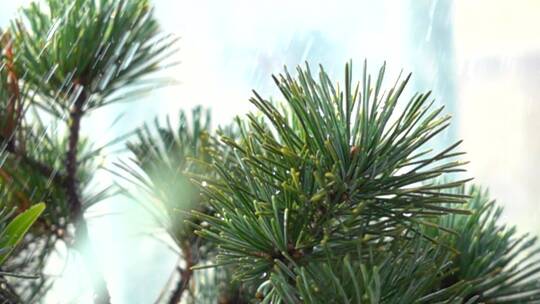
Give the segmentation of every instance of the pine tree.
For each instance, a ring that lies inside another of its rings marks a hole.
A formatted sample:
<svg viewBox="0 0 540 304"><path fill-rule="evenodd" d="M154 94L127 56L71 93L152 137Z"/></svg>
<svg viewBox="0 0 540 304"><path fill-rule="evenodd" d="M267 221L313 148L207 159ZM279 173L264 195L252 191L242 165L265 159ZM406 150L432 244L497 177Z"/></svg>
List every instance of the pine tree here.
<svg viewBox="0 0 540 304"><path fill-rule="evenodd" d="M124 182L94 192L88 188L101 164L96 161L104 147L95 148L91 139L80 136L86 114L110 104L137 99L139 94L157 85L148 75L168 66L176 39L161 33L148 0L48 0L30 5L2 34L0 76L0 199L0 231L1 298L6 303L40 303L55 281L42 272L56 245L61 242L81 254L92 277L95 303L114 303L100 269L95 265L84 210L119 191L147 210L157 225L167 231L178 254L178 264L157 302L174 303L540 303L540 261L535 239L499 223L502 210L481 187L469 185L459 141L437 152L430 148L434 139L448 128L451 118L434 105L430 92L416 94L404 101L409 75L387 88L384 65L373 78L364 62L361 81L354 82L352 63L347 63L342 83L332 81L321 65L317 77L307 65L273 78L282 95L279 101L269 101L255 92L251 102L258 109L226 126L212 127L210 111L198 106L190 115L180 111L176 124L170 118L140 127L125 145L133 158L119 161L112 169Z"/></svg>
<svg viewBox="0 0 540 304"><path fill-rule="evenodd" d="M80 252L84 257L87 270L91 272L96 303L110 303L110 296L101 273L93 258L93 248L89 242L87 225L84 215L85 210L108 195L111 189L107 188L89 193L88 185L99 166L96 159L103 148L94 148L89 139L81 137L81 129L84 125L84 117L91 112L113 103L132 100L140 93L157 84L147 76L164 67L176 39L168 35L161 34L149 3L145 0L116 1L112 0L86 1L47 0L43 3L31 3L3 34L3 69L8 77L3 79L2 101L8 109L2 143L6 145L7 158L2 167L13 180L2 184L8 192L26 195L30 204L45 201L50 205L42 217L39 229L31 229L28 240L19 250L20 258L6 264L7 269L42 274L38 280L13 283L20 296L19 301L27 303L40 300L50 287L50 281L41 271L58 241ZM32 253L31 258L21 258Z"/></svg>
<svg viewBox="0 0 540 304"><path fill-rule="evenodd" d="M135 156L135 165L124 163L118 166L151 198L136 194L140 203L154 210L155 217L178 243L183 267L179 267L180 279L169 303L178 303L179 293L189 292L187 299L195 303L361 303L530 303L540 301L539 262L534 238L516 235L516 230L498 224L502 209L489 199L488 193L474 186L464 186L469 179L455 180L464 169L458 142L441 151L430 151L429 142L449 126L449 116L442 116L442 108L433 109L430 93L416 94L405 104L398 103L410 76L389 89L383 90L384 65L373 81L365 65L362 82L352 83L352 69L350 63L346 68L344 85L335 85L321 67L319 78L315 80L308 66L299 69L296 79L287 72L274 80L283 94L284 103L269 102L256 94L251 101L259 111L237 119L235 126L211 132L208 115L201 115L201 109L196 109L192 115L190 128L185 114L181 112L178 127L174 128L168 119L166 125L145 126L130 147ZM197 186L203 197L197 193L182 191ZM186 268L198 262L193 273ZM192 185L186 185L190 176Z"/></svg>

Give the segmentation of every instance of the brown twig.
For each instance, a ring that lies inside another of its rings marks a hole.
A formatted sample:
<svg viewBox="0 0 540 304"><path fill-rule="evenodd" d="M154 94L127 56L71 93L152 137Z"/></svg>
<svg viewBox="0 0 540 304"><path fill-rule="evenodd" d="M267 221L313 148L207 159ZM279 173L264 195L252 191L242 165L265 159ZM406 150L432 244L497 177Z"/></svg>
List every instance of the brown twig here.
<svg viewBox="0 0 540 304"><path fill-rule="evenodd" d="M193 275L193 270L191 269L195 264L193 257L192 246L186 241L182 247L182 251L184 255L184 260L186 264L184 268L178 266L178 271L180 275L180 278L168 302L170 304L178 304L180 301L184 292L189 288L189 284Z"/></svg>
<svg viewBox="0 0 540 304"><path fill-rule="evenodd" d="M81 120L84 113L83 107L86 102L88 97L85 91L80 86L80 84L76 84L76 89L82 89L80 94L71 107L69 118L69 126L68 149L66 153L66 175L65 186L67 198L71 211L71 215L76 224L75 238L80 250L81 256L85 259L86 265L91 274L94 292L94 303L99 304L110 303L110 296L107 289L106 283L93 258L93 252L89 237L87 224L84 218L84 211L79 194L79 187L77 177L78 161L77 161L79 138Z"/></svg>
<svg viewBox="0 0 540 304"><path fill-rule="evenodd" d="M78 192L79 188L76 173L77 175L77 159L79 138L81 119L83 115L83 107L86 100L86 95L83 91L72 106L69 117L69 126L68 149L66 153L66 191L68 203L70 205L73 218L79 220L82 212L82 204Z"/></svg>
<svg viewBox="0 0 540 304"><path fill-rule="evenodd" d="M13 66L14 58L11 36L8 31L0 36L0 44L1 50L5 56L5 62L7 74L6 79L7 82L8 102L4 119L6 119L2 126L1 134L7 139L7 145L13 147L15 144L15 131L17 127L21 112L21 105L20 92L17 74Z"/></svg>

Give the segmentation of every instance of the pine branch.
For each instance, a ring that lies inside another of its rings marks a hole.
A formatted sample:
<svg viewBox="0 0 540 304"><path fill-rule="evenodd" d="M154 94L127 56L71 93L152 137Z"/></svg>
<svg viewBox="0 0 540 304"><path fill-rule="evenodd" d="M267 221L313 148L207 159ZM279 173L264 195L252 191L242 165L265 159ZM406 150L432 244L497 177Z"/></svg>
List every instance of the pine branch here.
<svg viewBox="0 0 540 304"><path fill-rule="evenodd" d="M435 178L462 171L463 162L456 161L458 142L439 152L432 153L424 146L449 126L449 116L441 116L442 108L432 109L433 102L428 102L429 94L416 94L400 108L399 103L410 76L383 93L384 65L373 83L364 66L363 79L355 87L352 83L351 63L345 66L345 86L335 85L321 67L319 77L315 78L308 67L298 69L298 76L294 78L287 72L274 79L285 100L281 107L257 94L251 100L261 113L248 114L247 119L239 121L240 135L239 139L221 138L230 153L214 153L211 165L218 178L194 176L215 214L192 213L205 226L195 223L197 235L218 246L217 266L231 265L237 278L249 286L261 286L265 281L272 287L263 292L263 299L273 303L309 301L296 293L301 286L296 277L301 268L319 264L324 258L342 259L347 255L361 263L367 257L355 252L358 246L370 247L374 244L409 238L412 233L436 243L437 239L430 239L417 227L427 224L421 219L450 213L469 214L468 210L457 209L458 204L464 204L467 196L451 195L438 191L459 186L468 180L434 184Z"/></svg>
<svg viewBox="0 0 540 304"><path fill-rule="evenodd" d="M193 271L192 268L196 263L193 256L193 251L192 246L188 242L184 242L184 246L181 248L183 253L184 261L186 265L183 267L178 267L178 271L180 276L178 283L176 285L168 302L170 304L177 304L181 302L182 296L185 291L189 289L189 285L193 275Z"/></svg>
<svg viewBox="0 0 540 304"><path fill-rule="evenodd" d="M339 303L380 303L384 304L403 303L463 303L470 283L463 281L456 282L444 290L438 289L438 285L446 273L452 270L449 251L440 246L434 246L420 237L407 240L401 240L391 244L380 244L356 249L367 251L365 260L358 260L351 254L346 255L343 259L338 259L331 256L322 261L308 264L294 270L295 279L292 284L285 281L290 275L286 271L274 272L270 280L271 284L261 285L259 292L261 296L271 294L272 303L290 303L289 298L298 298L308 303L319 304L329 303L335 301Z"/></svg>
<svg viewBox="0 0 540 304"><path fill-rule="evenodd" d="M201 244L200 239L193 234L193 228L184 224L184 218L192 207L201 210L205 208L200 201L200 196L198 191L185 175L185 171L189 168L195 171L199 171L189 158L197 159L206 157L208 146L209 113L199 107L193 110L193 116L192 127L188 127L186 116L181 111L178 129L174 131L167 117L167 125L163 127L156 121L155 132L151 132L147 125L137 131L138 141L129 143L128 147L135 155L135 165L117 164L129 176L127 180L136 184L138 190L126 190L127 195L146 209L154 218L157 224L166 230L175 242L186 265L178 268L180 278L173 287L172 293L168 299L168 303L178 303L185 292L190 291L190 283L193 274L191 269L205 253L205 243ZM164 290L162 294L170 295L168 290ZM126 179L126 174L118 174Z"/></svg>
<svg viewBox="0 0 540 304"><path fill-rule="evenodd" d="M93 278L96 303L108 303L110 299L105 282L92 258L93 251L89 242L88 228L84 216L85 207L104 197L101 192L90 198L81 198L82 187L91 179L88 163L97 155L93 154L82 155L80 149L87 144L80 137L81 121L85 113L127 98L150 82L144 77L165 67L164 61L174 50L175 37L161 34L151 6L147 0L132 0L128 1L106 0L93 1L81 0L68 1L62 0L47 0L41 3L34 2L22 10L21 16L11 23L10 34L13 39L9 45L16 58L9 67L10 75L25 75L19 81L35 98L29 99L29 106L35 110L38 123L30 126L30 133L39 128L41 114L51 114L55 122L67 120L67 143L56 132L48 133L49 128L41 130L49 145L44 148L35 148L28 156L11 145L10 152L20 154L19 158L28 165L22 168L10 167L10 172L19 178L10 191L33 191L38 188L37 194L55 199L56 207L47 216L54 226L74 224L76 248L80 251ZM47 176L52 174L57 183L51 188L47 180L34 175L27 178L22 173L23 169L29 172L38 171ZM44 235L57 233L53 230L35 231L38 239ZM58 174L53 168L65 166L65 175ZM44 248L40 257L46 260L48 248ZM20 148L31 138L20 140ZM32 183L36 184L33 189L27 189ZM60 164L58 159L63 159L64 163ZM53 164L50 168L44 164Z"/></svg>
<svg viewBox="0 0 540 304"><path fill-rule="evenodd" d="M10 153L14 155L14 156L25 164L34 169L41 174L45 178L54 180L58 185L65 185L67 178L62 173L46 164L35 159L27 155L25 151L19 149L14 145L6 145L5 151Z"/></svg>
<svg viewBox="0 0 540 304"><path fill-rule="evenodd" d="M448 215L440 218L435 221L438 225L457 231L457 235L444 235L435 229L427 229L426 233L451 247L455 247L458 252L454 257L455 270L449 273L443 281L441 289L461 280L474 282L467 295L468 299L476 297L482 303L526 303L540 301L540 247L538 247L536 237L525 235L518 236L515 227L508 227L499 223L503 209L490 199L488 193L480 188L474 187L461 187L450 192L459 195L468 194L470 198L465 207L471 210L471 216L455 215Z"/></svg>
<svg viewBox="0 0 540 304"><path fill-rule="evenodd" d="M22 125L23 116L27 110L25 100L27 99L26 90L21 90L19 82L20 80L14 64L15 56L13 48L13 41L9 32L0 33L0 112L0 146L5 151L11 153L21 161L29 166L33 167L36 171L41 173L44 177L54 179L59 185L64 183L63 178L59 172L46 164L30 157L25 150L25 139L22 135L24 129Z"/></svg>
<svg viewBox="0 0 540 304"><path fill-rule="evenodd" d="M87 268L91 274L94 293L94 299L96 304L103 304L110 303L110 297L105 280L99 269L93 260L94 252L91 245L86 221L84 218L84 210L81 199L79 195L80 191L77 179L78 165L78 158L77 160L81 120L84 114L83 108L88 100L88 97L82 85L76 85L75 90L80 90L77 98L71 108L69 119L69 127L68 148L66 152L66 181L65 188L68 202L71 207L71 214L76 224L75 238L79 245L80 252L85 260Z"/></svg>
<svg viewBox="0 0 540 304"><path fill-rule="evenodd" d="M83 89L71 108L69 119L69 130L68 145L66 155L66 192L71 209L72 215L74 219L82 219L82 203L79 197L79 189L76 176L77 174L77 149L79 142L79 136L81 120L83 113L83 107L88 98L83 88L78 86L77 89Z"/></svg>
<svg viewBox="0 0 540 304"><path fill-rule="evenodd" d="M5 78L6 83L1 83L0 88L6 91L7 99L7 104L5 117L3 117L2 128L0 135L7 139L7 147L15 147L16 133L19 129L18 126L21 118L22 108L22 102L19 85L19 79L14 67L14 57L11 37L9 32L3 33L0 30L0 48L3 52L0 56L2 64L5 64L6 75L3 75L0 70L0 76ZM4 78L0 81L3 82Z"/></svg>
<svg viewBox="0 0 540 304"><path fill-rule="evenodd" d="M202 199L199 187L188 179L192 175L214 175L204 163L210 160L210 154L217 153L217 139L212 133L210 127L210 112L199 107L195 107L190 118L184 111L180 112L177 126L173 126L168 116L164 125L156 119L153 127L145 125L137 131L137 140L129 143L128 148L135 156L133 164L122 163L117 165L124 174L117 174L130 182L129 186L135 185L136 189L126 188L124 193L145 208L154 218L156 223L167 231L178 247L184 266L178 268L180 277L170 293L168 283L161 295L170 295L169 303L178 303L188 291L187 303L198 303L200 297L221 303L242 303L241 284L233 284L230 279L220 283L223 288L217 288L211 296L206 289L215 287L202 284L190 268L201 262L205 263L215 259L215 246L196 236L193 227L185 224L186 218L199 224L199 220L190 216L189 210L196 210L204 214L213 214L214 212ZM228 129L221 132L230 136L234 135L234 130Z"/></svg>

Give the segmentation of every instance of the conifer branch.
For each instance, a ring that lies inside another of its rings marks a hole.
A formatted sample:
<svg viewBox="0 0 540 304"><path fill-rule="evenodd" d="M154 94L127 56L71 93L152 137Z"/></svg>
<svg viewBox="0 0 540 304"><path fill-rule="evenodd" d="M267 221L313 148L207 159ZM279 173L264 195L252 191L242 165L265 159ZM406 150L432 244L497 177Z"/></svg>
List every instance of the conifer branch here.
<svg viewBox="0 0 540 304"><path fill-rule="evenodd" d="M43 177L52 179L59 185L65 185L66 181L66 176L62 173L48 165L35 159L31 157L24 151L20 149L15 145L6 145L5 150L6 152L10 153L22 162L35 170L40 173Z"/></svg>
<svg viewBox="0 0 540 304"><path fill-rule="evenodd" d="M165 59L174 52L175 37L161 34L158 23L153 16L153 10L148 0L119 1L113 0L85 1L46 0L42 3L32 2L11 25L10 32L12 40L9 45L10 49L18 55L8 71L12 76L25 75L19 81L35 98L30 99L29 106L36 110L36 120L40 121L41 114L49 115L55 122L67 120L67 140L58 134L47 134L48 145L44 148L37 148L39 155L32 150L29 156L23 153L24 142L30 142L29 138L20 141L19 147L9 144L8 149L28 165L29 172L38 171L46 177L53 176L59 187L50 187L49 180L31 174L31 183L26 182L23 171L13 169L13 173L22 177L15 185L21 189L33 191L40 184L39 195L57 199L57 207L46 217L57 227L67 223L75 225L75 246L80 251L93 278L96 303L109 303L110 299L105 282L94 262L84 212L86 207L104 197L102 192L90 197L82 198L82 190L91 177L88 165L96 154L83 155L81 151L88 143L80 138L81 120L86 113L118 101L130 99L151 83L147 76L168 66ZM45 134L48 129L40 129L37 122L30 131L37 129ZM37 235L46 238L48 232L36 231ZM9 93L18 92L11 88L18 82L11 81ZM63 165L64 174L60 175L55 169ZM58 159L63 159L63 164L58 163ZM50 168L44 164L51 164ZM46 258L46 254L39 256Z"/></svg>
<svg viewBox="0 0 540 304"><path fill-rule="evenodd" d="M80 196L80 191L77 179L78 165L78 158L77 160L81 121L84 114L84 106L88 99L87 95L82 84L76 84L75 91L80 90L79 96L76 99L70 111L69 122L69 127L68 148L66 154L66 166L67 174L65 187L68 203L71 207L71 215L76 224L75 240L79 245L80 253L86 261L87 270L91 273L94 295L95 304L103 304L110 303L110 297L105 280L102 274L96 266L93 257L94 256L88 232L87 222L84 218L84 210Z"/></svg>
<svg viewBox="0 0 540 304"><path fill-rule="evenodd" d="M168 302L168 304L177 304L181 302L182 296L185 291L189 289L189 285L193 275L192 267L195 266L195 261L193 255L193 249L190 243L184 241L184 246L180 249L182 249L185 264L184 268L179 266L177 270L178 270L180 277L172 293L171 297Z"/></svg>
<svg viewBox="0 0 540 304"><path fill-rule="evenodd" d="M57 170L27 155L25 148L25 138L23 138L23 128L22 123L24 112L26 111L24 101L26 97L19 84L20 80L14 64L15 56L13 48L13 41L9 31L4 32L0 31L0 57L1 61L0 74L0 89L4 95L3 98L4 107L0 109L6 112L0 113L0 146L5 151L13 155L25 164L33 168L45 177L50 178L61 184L64 182L62 177Z"/></svg>
<svg viewBox="0 0 540 304"><path fill-rule="evenodd" d="M82 209L82 204L78 192L78 184L76 176L77 172L77 150L79 138L81 119L83 115L83 106L87 99L84 89L74 103L70 112L69 121L68 120L69 126L68 149L66 155L66 168L67 172L66 181L66 192L68 199L69 205L71 205L72 216L76 219L81 219Z"/></svg>
<svg viewBox="0 0 540 304"><path fill-rule="evenodd" d="M247 115L247 119L238 123L241 135L237 140L223 137L223 142L232 152L228 155L216 152L211 163L218 177L217 181L206 176L196 177L209 204L216 212L212 214L193 213L205 226L192 222L198 229L195 234L217 245L217 266L232 265L235 277L251 288L261 287L259 294L263 302L274 303L314 302L298 291L305 285L311 285L310 275L305 273L305 284L298 277L305 271L330 270L313 277L325 284L335 280L333 271L347 255L354 263L350 265L355 269L374 264L365 261L370 251L357 251L358 246L386 253L393 240L403 240L419 236L436 244L437 240L422 234L417 227L423 225L422 218L452 213L471 213L456 207L465 203L466 196L448 195L437 190L455 188L468 180L435 184L435 178L463 171L461 162L455 160L458 142L439 152L431 153L424 146L449 125L449 116L441 116L442 108L434 109L428 93L415 95L405 104L403 112L397 110L410 75L383 94L384 65L373 83L364 64L362 81L353 86L351 64L346 64L344 88L334 84L322 67L317 79L308 67L298 69L298 77L293 77L287 72L274 79L286 102L280 106L255 94L251 101L261 113ZM338 298L355 299L351 294L343 293ZM338 295L330 293L328 299Z"/></svg>

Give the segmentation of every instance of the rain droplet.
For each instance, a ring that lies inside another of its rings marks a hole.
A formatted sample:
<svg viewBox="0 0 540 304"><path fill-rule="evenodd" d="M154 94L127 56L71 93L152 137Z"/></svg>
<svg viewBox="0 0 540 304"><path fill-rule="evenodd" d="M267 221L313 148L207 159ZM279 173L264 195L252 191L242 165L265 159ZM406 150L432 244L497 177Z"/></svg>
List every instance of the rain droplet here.
<svg viewBox="0 0 540 304"><path fill-rule="evenodd" d="M74 104L83 92L84 86L80 85L77 85L74 92L70 95L70 99L69 104L70 106Z"/></svg>
<svg viewBox="0 0 540 304"><path fill-rule="evenodd" d="M48 83L58 68L58 64L55 64L49 71L46 75L43 80L45 82L43 83Z"/></svg>
<svg viewBox="0 0 540 304"><path fill-rule="evenodd" d="M99 90L103 91L107 86L113 77L117 70L117 65L115 64L111 64L107 69L104 75L99 84Z"/></svg>
<svg viewBox="0 0 540 304"><path fill-rule="evenodd" d="M102 61L104 57L107 53L111 45L110 41L109 43L108 43L104 46L100 47L97 53L96 54L96 61L95 59L92 65L92 69L94 69L97 65L98 63L102 62Z"/></svg>
<svg viewBox="0 0 540 304"><path fill-rule="evenodd" d="M53 25L51 27L48 33L47 34L46 42L49 42L57 31L61 23L62 19L60 17L59 19L55 21Z"/></svg>
<svg viewBox="0 0 540 304"><path fill-rule="evenodd" d="M131 31L127 31L122 37L117 46L116 47L114 54L114 57L118 57L124 48L125 45L128 39L131 34Z"/></svg>
<svg viewBox="0 0 540 304"><path fill-rule="evenodd" d="M152 13L152 10L148 10L139 21L137 24L137 25L141 25L145 24L145 23L150 17ZM135 28L136 24L134 24L133 28Z"/></svg>
<svg viewBox="0 0 540 304"><path fill-rule="evenodd" d="M125 57L120 68L120 71L124 70L129 67L134 57L140 46L140 43L138 42L132 44Z"/></svg>

